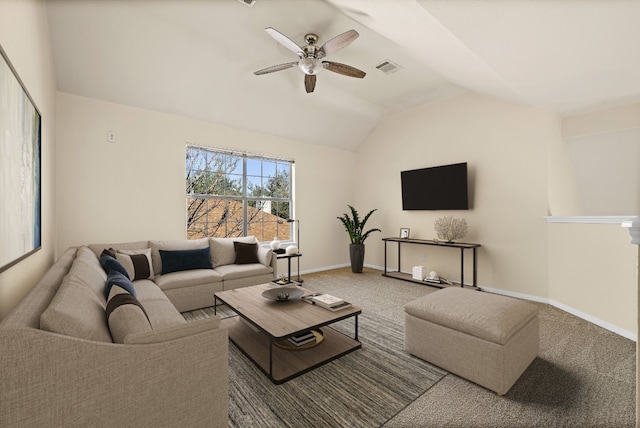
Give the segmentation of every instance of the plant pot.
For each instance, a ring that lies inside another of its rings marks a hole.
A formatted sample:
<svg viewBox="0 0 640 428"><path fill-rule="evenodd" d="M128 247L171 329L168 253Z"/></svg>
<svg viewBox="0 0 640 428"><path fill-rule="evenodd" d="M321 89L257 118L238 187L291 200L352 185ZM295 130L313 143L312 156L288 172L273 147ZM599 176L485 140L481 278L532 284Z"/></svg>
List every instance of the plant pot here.
<svg viewBox="0 0 640 428"><path fill-rule="evenodd" d="M365 252L365 244L350 244L350 257L352 272L355 273L361 273L363 269L364 258Z"/></svg>

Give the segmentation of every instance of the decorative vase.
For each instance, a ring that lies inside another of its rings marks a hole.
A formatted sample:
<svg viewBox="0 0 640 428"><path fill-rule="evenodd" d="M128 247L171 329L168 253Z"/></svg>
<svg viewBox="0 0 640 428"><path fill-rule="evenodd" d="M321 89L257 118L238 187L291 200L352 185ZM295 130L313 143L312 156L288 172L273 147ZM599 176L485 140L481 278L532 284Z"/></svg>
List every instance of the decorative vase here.
<svg viewBox="0 0 640 428"><path fill-rule="evenodd" d="M355 273L361 273L363 269L364 258L365 252L365 248L364 244L350 244L350 256L352 272Z"/></svg>
<svg viewBox="0 0 640 428"><path fill-rule="evenodd" d="M289 245L286 249L285 251L287 255L293 255L298 254L298 247L294 245Z"/></svg>
<svg viewBox="0 0 640 428"><path fill-rule="evenodd" d="M279 241L277 236L275 236L273 240L274 241L271 241L270 245L272 249L272 250L276 250L280 248L281 244L281 242Z"/></svg>

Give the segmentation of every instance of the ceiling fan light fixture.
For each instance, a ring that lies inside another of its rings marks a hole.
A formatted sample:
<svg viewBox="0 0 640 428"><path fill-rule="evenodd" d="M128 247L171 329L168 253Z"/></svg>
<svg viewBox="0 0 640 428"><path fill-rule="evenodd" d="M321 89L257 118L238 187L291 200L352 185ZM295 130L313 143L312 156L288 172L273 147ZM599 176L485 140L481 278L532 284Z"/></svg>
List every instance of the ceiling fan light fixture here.
<svg viewBox="0 0 640 428"><path fill-rule="evenodd" d="M308 57L300 60L298 66L305 74L310 75L314 75L318 73L318 72L324 68L322 62L315 58Z"/></svg>

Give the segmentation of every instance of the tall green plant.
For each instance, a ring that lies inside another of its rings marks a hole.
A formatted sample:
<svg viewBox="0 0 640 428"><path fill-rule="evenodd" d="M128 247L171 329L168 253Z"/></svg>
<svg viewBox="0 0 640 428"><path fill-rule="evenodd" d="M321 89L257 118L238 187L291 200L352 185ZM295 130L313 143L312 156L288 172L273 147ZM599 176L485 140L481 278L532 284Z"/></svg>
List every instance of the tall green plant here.
<svg viewBox="0 0 640 428"><path fill-rule="evenodd" d="M377 228L368 229L365 233L364 228L366 223L369 218L377 209L374 209L367 213L361 222L358 213L356 209L350 205L349 206L351 213L351 217L349 217L348 213L344 213L341 217L337 217L343 224L351 240L351 244L363 244L364 242L371 233L376 231L381 232L381 230Z"/></svg>

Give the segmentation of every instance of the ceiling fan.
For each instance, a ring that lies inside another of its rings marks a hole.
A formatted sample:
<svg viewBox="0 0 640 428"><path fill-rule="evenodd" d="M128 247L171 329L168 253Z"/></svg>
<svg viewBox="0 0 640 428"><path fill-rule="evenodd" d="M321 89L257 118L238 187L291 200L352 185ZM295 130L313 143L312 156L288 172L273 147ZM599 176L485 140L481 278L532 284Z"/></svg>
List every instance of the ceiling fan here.
<svg viewBox="0 0 640 428"><path fill-rule="evenodd" d="M360 35L356 30L349 30L331 39L319 47L316 44L318 40L318 35L311 33L305 35L306 46L301 47L289 38L273 28L269 27L264 30L278 42L285 47L298 55L300 59L297 61L271 66L254 72L255 75L261 75L283 70L297 66L306 75L304 80L306 92L311 93L314 91L316 83L316 75L320 70L325 69L346 76L358 78L363 78L366 73L354 67L344 64L330 61L322 60L326 56L339 50L345 47L355 40Z"/></svg>

